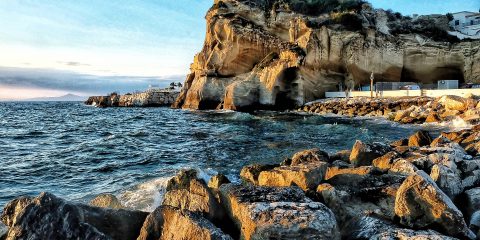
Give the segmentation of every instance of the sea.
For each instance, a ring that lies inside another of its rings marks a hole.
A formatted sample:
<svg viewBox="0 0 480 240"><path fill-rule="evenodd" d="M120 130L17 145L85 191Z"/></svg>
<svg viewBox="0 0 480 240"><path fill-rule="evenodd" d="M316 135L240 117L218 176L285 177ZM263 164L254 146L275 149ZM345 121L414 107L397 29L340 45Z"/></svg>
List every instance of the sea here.
<svg viewBox="0 0 480 240"><path fill-rule="evenodd" d="M166 183L173 176L182 169L193 168L198 170L200 177L206 180L214 174L222 173L233 181L240 181L238 174L243 166L254 163L278 163L300 150L318 148L330 153L351 148L356 140L386 143L406 137L420 129L426 129L434 133L463 126L441 125L403 125L376 118L352 118L303 114L292 112L261 111L253 113L244 113L229 111L193 111L164 108L98 108L87 106L80 102L0 102L0 206L4 206L7 202L24 195L35 196L44 191L72 201L87 203L99 193L111 193L116 195L125 206L133 209L152 211L161 203Z"/></svg>

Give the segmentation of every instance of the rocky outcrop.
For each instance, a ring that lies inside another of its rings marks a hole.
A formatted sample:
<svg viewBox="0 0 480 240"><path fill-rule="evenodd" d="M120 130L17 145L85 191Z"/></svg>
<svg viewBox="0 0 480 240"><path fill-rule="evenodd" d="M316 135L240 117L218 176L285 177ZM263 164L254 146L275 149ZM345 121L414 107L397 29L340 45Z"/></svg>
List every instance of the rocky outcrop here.
<svg viewBox="0 0 480 240"><path fill-rule="evenodd" d="M86 105L90 105L98 107L150 107L171 106L179 95L179 91L161 90L149 90L144 92L131 94L120 95L116 94L112 94L109 96L95 96L89 97L85 103Z"/></svg>
<svg viewBox="0 0 480 240"><path fill-rule="evenodd" d="M407 124L415 123L419 124L437 122L446 122L458 120L475 125L480 123L480 108L478 108L480 97L472 95L464 98L456 96L445 96L437 98L423 97L389 98L367 98L327 99L308 104L298 109L298 111L319 114L334 114L353 117L358 116L381 117L397 122ZM461 106L454 104L460 104L456 101L460 101ZM478 146L471 146L476 149Z"/></svg>
<svg viewBox="0 0 480 240"><path fill-rule="evenodd" d="M21 197L12 201L5 206L1 219L9 228L6 238L10 240L19 239L112 239L125 240L136 239L147 213L137 211L106 209L79 204L75 204L68 202L48 193L42 193L37 198Z"/></svg>
<svg viewBox="0 0 480 240"><path fill-rule="evenodd" d="M207 29L203 50L195 56L183 89L174 106L179 108L248 110L262 108L291 108L323 97L325 91L337 90L339 84L351 88L364 84L368 84L370 73L374 72L376 80L386 82L410 81L428 83L434 83L442 79L458 79L462 81L480 82L480 41L452 43L432 40L430 32L421 30L426 25L418 21L414 23L404 23L401 28L407 29L411 26L421 26L419 31L408 34L403 34L390 30L389 16L382 10L375 10L367 5L335 14L322 14L323 6L311 6L297 9L298 1L291 0L279 1L269 1L224 0L216 2L206 15Z"/></svg>

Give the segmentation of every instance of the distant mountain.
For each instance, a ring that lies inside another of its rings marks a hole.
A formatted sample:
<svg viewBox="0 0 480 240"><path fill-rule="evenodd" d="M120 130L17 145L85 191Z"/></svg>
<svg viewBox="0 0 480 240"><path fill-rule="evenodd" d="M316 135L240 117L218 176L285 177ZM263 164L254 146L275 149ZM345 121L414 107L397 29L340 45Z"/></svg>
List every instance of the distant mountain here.
<svg viewBox="0 0 480 240"><path fill-rule="evenodd" d="M67 94L62 96L56 97L45 97L33 98L22 100L23 101L66 101L84 101L88 98L84 96L80 96L72 94Z"/></svg>

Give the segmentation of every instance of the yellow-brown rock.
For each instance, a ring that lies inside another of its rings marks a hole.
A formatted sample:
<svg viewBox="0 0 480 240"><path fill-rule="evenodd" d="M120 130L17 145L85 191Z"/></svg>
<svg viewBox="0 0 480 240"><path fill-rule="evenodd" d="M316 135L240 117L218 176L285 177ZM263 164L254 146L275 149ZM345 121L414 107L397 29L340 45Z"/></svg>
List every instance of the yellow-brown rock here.
<svg viewBox="0 0 480 240"><path fill-rule="evenodd" d="M277 187L298 186L304 190L315 189L320 183L323 179L327 169L328 163L324 162L316 162L318 163L303 164L292 166L281 166L267 171L263 171L259 174L258 181L258 186L273 186Z"/></svg>
<svg viewBox="0 0 480 240"><path fill-rule="evenodd" d="M466 238L472 239L476 237L467 226L461 212L444 192L438 188L434 181L424 171L418 171L414 174L409 176L401 185L397 193L395 203L395 214L400 218L400 222L408 227L417 228L423 228L434 224L440 228L444 234L455 237Z"/></svg>

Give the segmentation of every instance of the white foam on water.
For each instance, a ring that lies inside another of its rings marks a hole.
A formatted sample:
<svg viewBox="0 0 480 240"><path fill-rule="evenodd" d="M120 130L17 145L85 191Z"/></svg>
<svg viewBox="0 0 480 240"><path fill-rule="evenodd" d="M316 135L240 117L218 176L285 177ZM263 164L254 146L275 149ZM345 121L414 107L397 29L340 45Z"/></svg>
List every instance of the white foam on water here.
<svg viewBox="0 0 480 240"><path fill-rule="evenodd" d="M436 126L445 127L453 131L457 131L467 129L469 129L473 127L474 126L464 120L460 117L457 116L456 118L451 121L438 123L429 123L428 125Z"/></svg>
<svg viewBox="0 0 480 240"><path fill-rule="evenodd" d="M164 194L165 192L166 186L171 177L161 177L140 184L130 189L124 191L119 195L119 199L124 206L128 208L144 211L151 212L157 208L162 203Z"/></svg>

